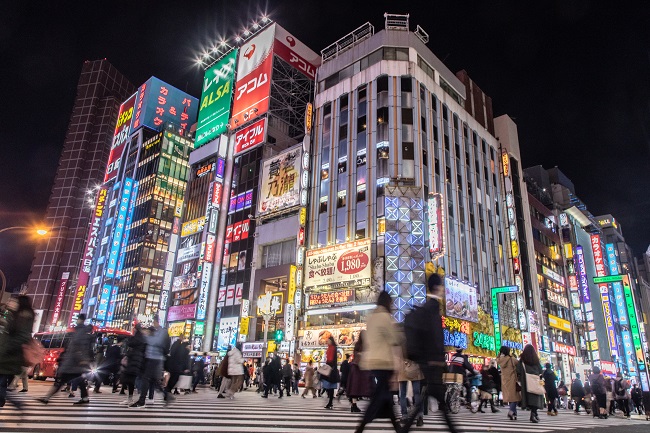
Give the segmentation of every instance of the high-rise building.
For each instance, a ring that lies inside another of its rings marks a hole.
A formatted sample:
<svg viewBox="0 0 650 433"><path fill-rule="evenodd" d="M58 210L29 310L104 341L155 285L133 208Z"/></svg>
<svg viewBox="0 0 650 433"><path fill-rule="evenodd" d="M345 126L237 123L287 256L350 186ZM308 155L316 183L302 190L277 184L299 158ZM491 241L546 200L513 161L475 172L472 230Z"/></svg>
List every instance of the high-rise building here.
<svg viewBox="0 0 650 433"><path fill-rule="evenodd" d="M93 222L87 234L84 257L76 290L72 319L83 309L96 324L129 329L134 320L149 321L158 311L161 293L164 287L171 284L171 269L178 242L179 222L189 169L189 153L194 147L191 126L195 123L199 100L152 76L138 88L137 92L122 103L108 163L104 168L104 181L97 194Z"/></svg>
<svg viewBox="0 0 650 433"><path fill-rule="evenodd" d="M34 308L43 311L42 326L57 325L66 321L73 302L71 289L76 283L91 216L93 212L92 207L88 205L89 193L103 182L105 168L108 160L120 103L136 88L116 69L106 60L84 62L77 88L77 94L52 191L46 212L45 221L51 232L46 239L39 243L31 268L27 291L32 296Z"/></svg>

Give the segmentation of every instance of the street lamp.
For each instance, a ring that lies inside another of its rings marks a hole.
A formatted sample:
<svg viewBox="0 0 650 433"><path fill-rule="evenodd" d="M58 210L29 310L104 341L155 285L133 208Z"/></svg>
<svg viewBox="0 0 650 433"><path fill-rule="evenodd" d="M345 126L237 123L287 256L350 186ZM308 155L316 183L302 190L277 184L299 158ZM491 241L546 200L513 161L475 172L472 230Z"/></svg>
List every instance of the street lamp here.
<svg viewBox="0 0 650 433"><path fill-rule="evenodd" d="M13 227L8 227L0 229L0 233L7 231L14 230L27 230L32 231L30 230L35 230L35 234L36 233L42 236L43 236L49 232L47 229L37 229L33 227L25 226L11 226Z"/></svg>

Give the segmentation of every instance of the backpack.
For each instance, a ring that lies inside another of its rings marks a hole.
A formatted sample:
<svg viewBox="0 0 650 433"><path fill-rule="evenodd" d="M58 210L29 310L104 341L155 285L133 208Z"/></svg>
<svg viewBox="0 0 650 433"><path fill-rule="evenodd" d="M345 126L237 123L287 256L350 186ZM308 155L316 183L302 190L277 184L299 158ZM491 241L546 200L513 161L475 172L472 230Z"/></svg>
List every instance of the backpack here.
<svg viewBox="0 0 650 433"><path fill-rule="evenodd" d="M626 387L623 382L624 382L622 378L621 380L616 380L615 383L615 392L617 396L625 397L626 393Z"/></svg>
<svg viewBox="0 0 650 433"><path fill-rule="evenodd" d="M406 354L408 359L415 362L420 363L426 362L426 348L423 342L421 327L424 319L424 309L420 307L414 307L412 311L406 315L403 323L404 325L404 333L406 341Z"/></svg>

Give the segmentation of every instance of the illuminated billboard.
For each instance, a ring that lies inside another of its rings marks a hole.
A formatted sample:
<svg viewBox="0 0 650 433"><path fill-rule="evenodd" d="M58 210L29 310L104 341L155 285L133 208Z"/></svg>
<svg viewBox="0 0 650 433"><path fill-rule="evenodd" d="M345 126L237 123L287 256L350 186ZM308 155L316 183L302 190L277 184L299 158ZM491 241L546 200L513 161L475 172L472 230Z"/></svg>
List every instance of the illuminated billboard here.
<svg viewBox="0 0 650 433"><path fill-rule="evenodd" d="M308 77L314 81L316 70L321 63L321 57L306 46L283 28L276 24L274 48L275 54Z"/></svg>
<svg viewBox="0 0 650 433"><path fill-rule="evenodd" d="M105 270L105 275L107 278L111 278L115 277L119 252L122 240L123 233L126 225L127 212L129 207L130 199L134 183L133 179L125 178L117 215L114 232L113 231L112 243L108 260Z"/></svg>
<svg viewBox="0 0 650 433"><path fill-rule="evenodd" d="M258 215L264 215L296 206L300 204L300 183L301 167L302 147L298 146L288 150L264 161L262 164L262 171L260 177L261 186L258 204Z"/></svg>
<svg viewBox="0 0 650 433"><path fill-rule="evenodd" d="M610 346L610 351L613 356L618 356L618 341L612 313L612 304L610 300L609 289L607 284L598 284L603 312ZM603 277L607 275L606 270L607 269L601 243L601 239L599 235L595 234L590 237L596 273L596 277Z"/></svg>
<svg viewBox="0 0 650 433"><path fill-rule="evenodd" d="M233 136L231 136L232 143L231 144L234 148L234 156L247 151L265 142L266 138L266 127L267 119L263 118L236 132Z"/></svg>
<svg viewBox="0 0 650 433"><path fill-rule="evenodd" d="M237 55L236 49L226 55L206 71L203 82L203 86L197 127L196 132L196 148L212 140L221 134L226 132L230 113L230 106Z"/></svg>
<svg viewBox="0 0 650 433"><path fill-rule="evenodd" d="M235 128L242 125L254 116L260 116L268 111L269 105L273 59L273 49L275 26L270 26L241 46L237 69L237 78L232 110L231 127Z"/></svg>
<svg viewBox="0 0 650 433"><path fill-rule="evenodd" d="M113 179L117 174L125 145L130 134L135 104L137 93L121 104L116 125L105 175L104 182Z"/></svg>
<svg viewBox="0 0 650 433"><path fill-rule="evenodd" d="M438 257L444 254L445 250L444 235L444 207L442 194L438 193L430 193L428 199L428 215L429 237L429 250L433 257Z"/></svg>
<svg viewBox="0 0 650 433"><path fill-rule="evenodd" d="M370 238L356 241L339 244L321 248L308 250L306 254L305 275L305 289L318 287L323 290L349 287L366 286L370 285L371 271L370 261L371 257L370 247L371 243Z"/></svg>
<svg viewBox="0 0 650 433"><path fill-rule="evenodd" d="M196 121L198 110L198 100L186 93L166 83L155 77L152 77L139 87L135 103L132 132L143 126L159 131L165 123L172 123L185 132Z"/></svg>

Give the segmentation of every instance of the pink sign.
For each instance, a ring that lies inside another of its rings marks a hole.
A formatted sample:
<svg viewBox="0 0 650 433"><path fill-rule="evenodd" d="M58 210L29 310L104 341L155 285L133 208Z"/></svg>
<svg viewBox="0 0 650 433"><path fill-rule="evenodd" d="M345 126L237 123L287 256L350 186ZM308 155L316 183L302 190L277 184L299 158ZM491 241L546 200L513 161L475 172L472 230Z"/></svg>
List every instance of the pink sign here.
<svg viewBox="0 0 650 433"><path fill-rule="evenodd" d="M195 318L197 304L189 304L187 305L173 306L169 308L167 318L168 322L178 321L182 320L193 319Z"/></svg>

